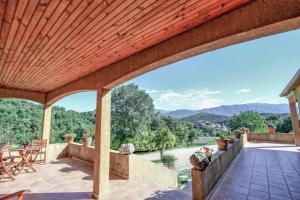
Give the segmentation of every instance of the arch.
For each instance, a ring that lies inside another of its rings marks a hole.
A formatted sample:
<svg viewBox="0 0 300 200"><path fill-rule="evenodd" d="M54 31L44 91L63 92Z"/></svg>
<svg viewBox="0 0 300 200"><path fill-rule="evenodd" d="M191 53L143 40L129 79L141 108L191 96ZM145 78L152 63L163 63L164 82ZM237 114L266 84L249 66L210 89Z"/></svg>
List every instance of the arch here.
<svg viewBox="0 0 300 200"><path fill-rule="evenodd" d="M31 91L21 90L12 89L0 88L0 98L14 98L30 100L41 104L45 104L45 97L46 97L45 93Z"/></svg>
<svg viewBox="0 0 300 200"><path fill-rule="evenodd" d="M98 90L86 89L82 89L78 90L74 90L65 92L53 97L49 97L47 94L46 99L46 100L45 104L50 105L51 105L63 98L70 95L82 92L87 92L96 91Z"/></svg>

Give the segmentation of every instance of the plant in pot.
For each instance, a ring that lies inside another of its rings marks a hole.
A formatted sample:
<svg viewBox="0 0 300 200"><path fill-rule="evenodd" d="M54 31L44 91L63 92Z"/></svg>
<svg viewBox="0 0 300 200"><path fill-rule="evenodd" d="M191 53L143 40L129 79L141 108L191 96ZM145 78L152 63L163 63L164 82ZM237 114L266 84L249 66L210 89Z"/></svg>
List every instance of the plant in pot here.
<svg viewBox="0 0 300 200"><path fill-rule="evenodd" d="M204 153L208 159L209 161L210 163L211 161L211 159L213 155L213 151L214 152L212 148L208 147L204 147L206 146L203 147L199 150Z"/></svg>
<svg viewBox="0 0 300 200"><path fill-rule="evenodd" d="M216 141L218 145L218 148L221 150L227 150L227 148L230 138L229 139L229 134L227 132L223 131L220 133L220 137L216 138Z"/></svg>
<svg viewBox="0 0 300 200"><path fill-rule="evenodd" d="M234 133L235 138L240 138L242 133L240 130L236 130L232 133Z"/></svg>
<svg viewBox="0 0 300 200"><path fill-rule="evenodd" d="M88 130L83 132L83 136L82 140L83 142L83 146L87 146L86 147L91 145L92 139L95 134L95 131L91 130Z"/></svg>
<svg viewBox="0 0 300 200"><path fill-rule="evenodd" d="M66 142L69 143L73 142L75 137L76 137L76 134L72 133L68 133L70 134L65 134L65 136L64 137Z"/></svg>
<svg viewBox="0 0 300 200"><path fill-rule="evenodd" d="M229 139L229 143L234 143L235 138L236 138L234 133L232 133L231 135L230 133Z"/></svg>
<svg viewBox="0 0 300 200"><path fill-rule="evenodd" d="M276 126L275 128L274 124L269 124L268 126L268 130L270 134L275 134L276 130Z"/></svg>

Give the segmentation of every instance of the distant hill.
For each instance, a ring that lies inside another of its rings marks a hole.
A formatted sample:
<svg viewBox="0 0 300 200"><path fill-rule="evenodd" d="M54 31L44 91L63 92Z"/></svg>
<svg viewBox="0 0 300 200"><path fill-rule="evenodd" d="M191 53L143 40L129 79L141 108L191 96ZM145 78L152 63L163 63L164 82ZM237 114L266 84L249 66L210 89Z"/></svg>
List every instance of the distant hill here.
<svg viewBox="0 0 300 200"><path fill-rule="evenodd" d="M183 118L194 115L200 113L196 110L192 110L182 109L180 110L171 111L159 112L163 115L172 117L177 118Z"/></svg>
<svg viewBox="0 0 300 200"><path fill-rule="evenodd" d="M169 112L171 111L159 109L156 109L157 112L163 115Z"/></svg>
<svg viewBox="0 0 300 200"><path fill-rule="evenodd" d="M280 114L285 113L289 113L289 108L288 104L276 104L256 103L252 103L250 104L245 104L227 105L223 105L218 107L210 108L199 110L188 110L186 109L178 110L167 112L162 113L163 115L178 118L184 118L200 113L207 113L226 116L232 116L241 112L248 111L255 111L261 113L276 113Z"/></svg>
<svg viewBox="0 0 300 200"><path fill-rule="evenodd" d="M193 122L193 123L200 120L209 121L209 122L218 123L223 122L228 120L230 118L227 116L219 115L208 113L199 113L188 117L182 118L182 119L186 121Z"/></svg>

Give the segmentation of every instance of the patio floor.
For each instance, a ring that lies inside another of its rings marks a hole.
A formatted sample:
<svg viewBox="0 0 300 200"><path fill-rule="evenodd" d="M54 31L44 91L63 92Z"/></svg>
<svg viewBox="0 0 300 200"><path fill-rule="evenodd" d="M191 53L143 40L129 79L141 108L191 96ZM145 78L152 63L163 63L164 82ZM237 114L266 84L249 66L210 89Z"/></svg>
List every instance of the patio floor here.
<svg viewBox="0 0 300 200"><path fill-rule="evenodd" d="M300 200L300 150L293 145L265 143L248 143L247 148L243 149L241 153L233 162L230 168L217 185L207 200L258 200L262 199L281 200ZM30 189L32 193L26 194L25 200L42 200L64 199L69 200L82 199L90 199L91 195L93 181L92 180L92 166L81 161L70 159L62 159L46 165L36 165L37 172L33 173L23 173L17 176L17 181L12 181L4 180L0 181L0 197L4 194L12 193L19 190L26 189ZM112 174L110 176L110 192L105 196L104 200L122 200L126 199L135 200L191 200L191 191L186 190L186 192L170 188L163 188L141 180L126 180Z"/></svg>
<svg viewBox="0 0 300 200"><path fill-rule="evenodd" d="M24 172L16 177L17 181L4 180L0 180L0 197L4 194L12 193L24 189L31 189L30 193L25 195L25 200L50 200L57 199L61 200L90 199L92 190L92 173L93 169L91 165L85 163L77 160L69 159L61 159L46 165L36 165L37 172L33 173L28 173ZM122 200L126 199L131 200L157 200L161 199L166 200L190 200L191 196L184 192L170 188L164 188L139 180L127 180L112 174L110 176L110 192L103 198L106 200Z"/></svg>
<svg viewBox="0 0 300 200"><path fill-rule="evenodd" d="M274 200L300 200L300 150L293 145L283 144L261 143L249 143L246 148L242 150L241 154L235 159L227 173L221 180L207 199L214 200Z"/></svg>

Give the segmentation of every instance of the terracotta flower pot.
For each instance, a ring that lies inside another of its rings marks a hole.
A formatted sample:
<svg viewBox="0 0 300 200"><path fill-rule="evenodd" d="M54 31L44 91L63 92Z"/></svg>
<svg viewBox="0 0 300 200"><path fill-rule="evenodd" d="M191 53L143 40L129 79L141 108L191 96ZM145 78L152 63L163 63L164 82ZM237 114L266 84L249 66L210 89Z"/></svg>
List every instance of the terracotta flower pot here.
<svg viewBox="0 0 300 200"><path fill-rule="evenodd" d="M65 141L68 143L72 143L74 140L74 138L72 137L65 137Z"/></svg>
<svg viewBox="0 0 300 200"><path fill-rule="evenodd" d="M216 138L216 141L218 145L218 148L221 150L227 150L228 142L229 144L229 139L227 140L223 140L220 138Z"/></svg>
<svg viewBox="0 0 300 200"><path fill-rule="evenodd" d="M91 145L92 139L91 137L84 137L82 138L83 142L83 146L87 146L86 147Z"/></svg>
<svg viewBox="0 0 300 200"><path fill-rule="evenodd" d="M269 127L268 129L270 134L275 134L276 130L277 129L273 127Z"/></svg>
<svg viewBox="0 0 300 200"><path fill-rule="evenodd" d="M240 138L242 133L239 131L235 131L234 134L235 138Z"/></svg>

